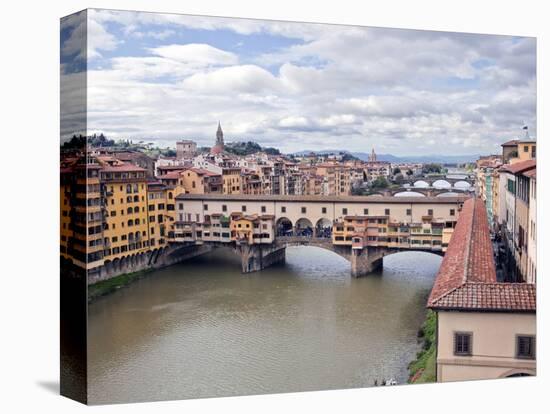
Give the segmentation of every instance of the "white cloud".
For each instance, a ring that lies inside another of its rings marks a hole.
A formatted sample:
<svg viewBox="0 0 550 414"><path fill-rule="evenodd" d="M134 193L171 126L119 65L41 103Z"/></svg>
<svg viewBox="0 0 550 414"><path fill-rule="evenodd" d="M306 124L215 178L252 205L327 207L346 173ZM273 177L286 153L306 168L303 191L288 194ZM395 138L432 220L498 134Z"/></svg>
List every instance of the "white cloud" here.
<svg viewBox="0 0 550 414"><path fill-rule="evenodd" d="M236 65L238 62L238 58L235 54L215 48L207 44L197 44L192 43L188 44L175 44L157 47L149 49L152 54L183 63L197 64L200 66L205 66L210 65L215 66Z"/></svg>
<svg viewBox="0 0 550 414"><path fill-rule="evenodd" d="M184 89L195 91L202 93L228 94L237 93L256 93L271 92L279 88L276 78L271 73L264 69L254 65L243 65L226 67L208 72L199 72L185 79L182 84Z"/></svg>
<svg viewBox="0 0 550 414"><path fill-rule="evenodd" d="M525 121L534 132L536 122L535 39L519 39L508 37L336 26L127 12L94 12L89 17L104 29L95 31L98 39L93 46L99 62L102 50L120 50L119 56L101 61L106 69L89 71L89 126L115 136L155 139L168 143L182 137L196 139L201 146L212 144L217 121L221 120L228 139L254 139L265 145L274 145L288 151L307 149L345 147L350 150L369 151L372 146L397 154L437 153L443 146L454 153L496 152L500 141L518 136ZM177 32L179 27L215 30L226 29L242 35L268 33L300 40L270 52L251 53L246 40L236 53L203 43L161 45L163 40ZM105 29L107 22L120 24L124 33L134 39L147 39L146 56L127 56L121 39L113 39Z"/></svg>

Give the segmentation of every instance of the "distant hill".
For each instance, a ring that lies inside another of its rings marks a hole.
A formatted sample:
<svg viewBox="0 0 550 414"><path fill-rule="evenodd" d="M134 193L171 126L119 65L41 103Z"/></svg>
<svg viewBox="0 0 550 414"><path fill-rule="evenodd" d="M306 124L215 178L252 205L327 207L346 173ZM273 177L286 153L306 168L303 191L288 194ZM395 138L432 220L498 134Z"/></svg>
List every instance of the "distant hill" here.
<svg viewBox="0 0 550 414"><path fill-rule="evenodd" d="M438 155L412 156L397 156L390 154L377 154L377 159L381 161L386 161L394 163L404 162L423 163L433 163L450 164L474 162L479 158L479 154L465 155ZM340 150L327 150L317 151L305 150L292 154L297 156L313 153L321 155L329 154L348 153L361 160L367 161L370 154L361 152L351 152Z"/></svg>

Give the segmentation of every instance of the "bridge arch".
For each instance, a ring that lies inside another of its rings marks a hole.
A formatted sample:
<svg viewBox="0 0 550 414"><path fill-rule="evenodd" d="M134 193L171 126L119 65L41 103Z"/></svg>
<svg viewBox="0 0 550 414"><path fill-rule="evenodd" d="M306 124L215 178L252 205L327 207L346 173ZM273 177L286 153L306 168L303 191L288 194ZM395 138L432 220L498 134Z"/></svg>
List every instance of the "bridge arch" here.
<svg viewBox="0 0 550 414"><path fill-rule="evenodd" d="M434 188L439 189L449 189L452 187L450 183L447 180L439 179L435 181L434 181L432 185Z"/></svg>
<svg viewBox="0 0 550 414"><path fill-rule="evenodd" d="M444 192L437 195L435 196L438 197L455 197L459 196L459 193L452 191L447 191L449 192Z"/></svg>
<svg viewBox="0 0 550 414"><path fill-rule="evenodd" d="M297 236L312 236L313 234L313 228L314 228L313 224L308 218L302 217L297 220L295 226L295 232Z"/></svg>
<svg viewBox="0 0 550 414"><path fill-rule="evenodd" d="M425 194L421 193L417 191L400 191L402 192L395 193L394 196L397 197L425 197Z"/></svg>
<svg viewBox="0 0 550 414"><path fill-rule="evenodd" d="M460 181L455 182L454 186L456 189L469 190L471 187L470 183L462 180Z"/></svg>
<svg viewBox="0 0 550 414"><path fill-rule="evenodd" d="M293 224L291 220L286 217L280 217L276 222L276 235L279 236L285 236L289 234L289 233L292 234L293 228Z"/></svg>
<svg viewBox="0 0 550 414"><path fill-rule="evenodd" d="M323 217L318 220L317 221L315 227L315 233L316 237L326 238L330 238L332 234L332 221L325 217Z"/></svg>
<svg viewBox="0 0 550 414"><path fill-rule="evenodd" d="M429 183L423 180L419 180L415 182L414 182L413 186L416 188L426 188L430 187Z"/></svg>

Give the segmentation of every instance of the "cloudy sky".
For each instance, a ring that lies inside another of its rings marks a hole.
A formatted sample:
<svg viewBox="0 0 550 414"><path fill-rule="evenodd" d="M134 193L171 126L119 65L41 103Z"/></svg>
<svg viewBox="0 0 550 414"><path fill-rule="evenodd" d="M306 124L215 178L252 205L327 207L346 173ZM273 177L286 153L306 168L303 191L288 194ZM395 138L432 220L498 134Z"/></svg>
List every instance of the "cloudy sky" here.
<svg viewBox="0 0 550 414"><path fill-rule="evenodd" d="M131 12L89 10L88 15L88 127L91 132L103 132L110 137L152 141L172 147L177 139L193 139L200 145L213 145L218 119L223 125L226 141L253 140L265 146L275 146L286 152L302 150L341 149L368 152L374 146L377 152L398 155L438 154L444 151L453 155L497 152L502 141L522 136L522 126L528 125L531 137L536 138L536 40L532 38L267 21ZM84 27L76 20L67 23L61 35L62 71L68 77L75 76L74 62L85 55L74 46Z"/></svg>

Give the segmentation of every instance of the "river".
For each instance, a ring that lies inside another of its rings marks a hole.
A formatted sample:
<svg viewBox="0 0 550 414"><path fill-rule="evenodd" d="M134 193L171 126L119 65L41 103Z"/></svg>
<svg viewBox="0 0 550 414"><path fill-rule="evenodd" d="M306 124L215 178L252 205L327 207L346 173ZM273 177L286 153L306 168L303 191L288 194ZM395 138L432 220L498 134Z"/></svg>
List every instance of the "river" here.
<svg viewBox="0 0 550 414"><path fill-rule="evenodd" d="M375 380L394 378L402 385L407 379L407 366L420 348L417 332L425 316L425 303L441 260L439 256L418 252L405 252L385 257L383 270L359 279L351 279L349 262L333 253L313 247L287 248L287 263L244 276L240 271L240 260L228 250L222 249L175 266L159 270L136 282L90 304L88 318L88 356L89 402L93 404L335 389L372 386Z"/></svg>

